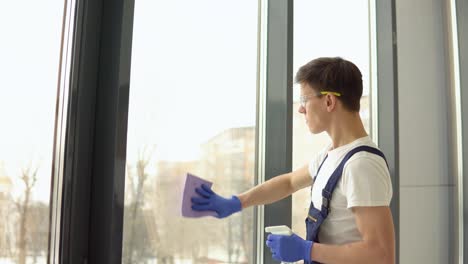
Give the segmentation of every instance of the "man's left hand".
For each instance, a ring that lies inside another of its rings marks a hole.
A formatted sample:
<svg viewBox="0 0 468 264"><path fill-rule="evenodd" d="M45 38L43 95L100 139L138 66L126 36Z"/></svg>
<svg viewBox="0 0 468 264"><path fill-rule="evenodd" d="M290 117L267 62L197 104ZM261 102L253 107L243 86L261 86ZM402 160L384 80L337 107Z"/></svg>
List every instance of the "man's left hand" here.
<svg viewBox="0 0 468 264"><path fill-rule="evenodd" d="M278 235L270 234L267 238L266 245L271 249L273 259L278 261L293 262L301 260L311 261L311 254L313 243L314 242L305 240L295 234L289 236L283 235Z"/></svg>

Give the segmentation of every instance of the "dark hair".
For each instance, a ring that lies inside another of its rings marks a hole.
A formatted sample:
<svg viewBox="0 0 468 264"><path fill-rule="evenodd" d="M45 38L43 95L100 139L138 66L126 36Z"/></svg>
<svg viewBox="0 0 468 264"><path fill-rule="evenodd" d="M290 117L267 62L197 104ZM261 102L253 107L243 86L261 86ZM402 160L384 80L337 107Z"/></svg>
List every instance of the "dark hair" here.
<svg viewBox="0 0 468 264"><path fill-rule="evenodd" d="M360 108L360 99L362 95L363 86L362 85L362 74L356 65L351 62L339 57L329 58L331 57L322 57L313 60L302 66L298 71L295 78L295 83L306 83L314 89L318 89L318 91L328 91L337 92L341 94L338 98L348 110L358 112Z"/></svg>

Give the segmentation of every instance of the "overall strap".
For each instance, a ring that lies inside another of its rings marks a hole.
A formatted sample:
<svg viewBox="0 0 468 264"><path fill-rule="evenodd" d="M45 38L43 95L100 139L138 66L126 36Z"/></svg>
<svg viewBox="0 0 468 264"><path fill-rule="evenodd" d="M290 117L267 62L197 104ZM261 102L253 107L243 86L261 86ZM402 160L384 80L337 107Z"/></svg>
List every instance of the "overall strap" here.
<svg viewBox="0 0 468 264"><path fill-rule="evenodd" d="M387 162L383 153L379 150L373 147L367 146L358 146L347 153L343 159L335 170L332 175L329 179L325 187L322 191L322 206L321 210L322 214L326 217L329 213L329 209L330 203L332 196L332 194L338 182L342 175L344 166L349 159L357 152L364 151L372 153L380 156ZM388 163L387 166L388 168Z"/></svg>
<svg viewBox="0 0 468 264"><path fill-rule="evenodd" d="M316 179L322 166L326 160L328 156L328 154L327 154L318 168L318 169L313 179L314 183Z"/></svg>

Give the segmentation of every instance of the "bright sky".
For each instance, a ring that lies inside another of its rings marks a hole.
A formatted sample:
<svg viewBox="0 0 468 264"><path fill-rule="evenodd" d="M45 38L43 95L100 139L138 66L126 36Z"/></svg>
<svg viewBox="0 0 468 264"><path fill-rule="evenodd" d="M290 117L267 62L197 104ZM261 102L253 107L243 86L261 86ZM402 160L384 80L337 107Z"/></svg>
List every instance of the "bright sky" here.
<svg viewBox="0 0 468 264"><path fill-rule="evenodd" d="M145 145L156 145L156 155L158 159L180 160L197 158L200 144L215 135L230 127L255 126L257 38L257 1L248 0L227 2L214 0L208 1L148 1L136 1L133 45L128 140L128 160L133 161L138 149Z"/></svg>
<svg viewBox="0 0 468 264"><path fill-rule="evenodd" d="M255 111L257 52L257 2L250 0L227 1L211 0L200 1L182 0L174 1L136 0L134 25L127 154L129 163L134 161L139 150L145 146L156 146L156 159L181 160L194 159L198 156L200 144L229 127L255 126ZM9 176L17 179L21 169L29 163L40 164L39 177L34 199L49 201L49 193L55 106L57 86L59 51L63 5L63 0L36 1L29 0L3 2L0 11L0 30L3 36L0 45L0 67L2 81L0 103L0 119L4 123L0 138L0 159L4 164ZM294 72L303 64L314 58L322 56L341 56L356 63L363 73L366 89L368 72L368 0L346 1L295 0ZM15 189L19 190L21 185L15 180Z"/></svg>
<svg viewBox="0 0 468 264"><path fill-rule="evenodd" d="M363 75L364 93L366 96L369 92L369 86L368 82L369 70L369 29L368 0L351 1L347 0L330 0L326 1L314 0L296 0L294 3L294 74L298 68L312 59L319 57L332 57L339 56L351 61L357 65Z"/></svg>
<svg viewBox="0 0 468 264"><path fill-rule="evenodd" d="M14 1L3 1L0 10L0 31L2 35L0 43L0 71L1 75L0 118L2 125L0 140L0 160L4 163L7 174L14 180L14 190L16 194L24 187L18 181L22 168L27 167L30 163L34 166L39 165L37 188L33 198L49 202L52 148L57 86L61 28L64 0L37 1L33 0L16 0Z"/></svg>

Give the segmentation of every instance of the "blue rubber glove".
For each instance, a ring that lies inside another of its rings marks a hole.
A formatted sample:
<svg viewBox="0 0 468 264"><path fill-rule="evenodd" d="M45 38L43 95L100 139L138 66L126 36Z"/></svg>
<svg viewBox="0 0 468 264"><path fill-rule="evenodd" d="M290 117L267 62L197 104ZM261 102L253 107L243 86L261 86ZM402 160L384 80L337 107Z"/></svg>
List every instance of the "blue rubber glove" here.
<svg viewBox="0 0 468 264"><path fill-rule="evenodd" d="M270 234L267 238L266 245L271 249L273 259L280 261L291 262L295 262L300 260L311 261L311 255L313 243L312 241L305 240L295 234L289 235L291 236Z"/></svg>
<svg viewBox="0 0 468 264"><path fill-rule="evenodd" d="M195 190L201 197L191 197L192 205L192 209L196 211L215 211L217 214L216 218L224 218L234 213L241 211L242 208L240 200L237 196L233 196L229 199L224 198L218 195L212 191L210 187L209 187L202 183L202 188L196 188Z"/></svg>

